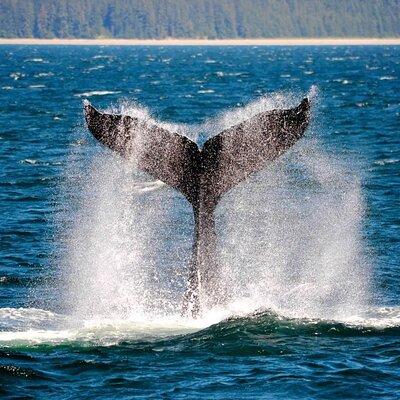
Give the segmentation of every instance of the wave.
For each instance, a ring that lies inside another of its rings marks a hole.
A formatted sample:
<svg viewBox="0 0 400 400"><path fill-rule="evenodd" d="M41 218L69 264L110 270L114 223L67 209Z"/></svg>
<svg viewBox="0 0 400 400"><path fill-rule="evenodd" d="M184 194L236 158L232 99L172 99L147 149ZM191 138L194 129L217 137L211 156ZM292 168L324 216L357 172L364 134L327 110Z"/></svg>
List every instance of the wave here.
<svg viewBox="0 0 400 400"><path fill-rule="evenodd" d="M395 164L399 162L400 162L400 159L394 158L384 158L386 159L381 159L374 162L375 165L384 166L390 164Z"/></svg>
<svg viewBox="0 0 400 400"><path fill-rule="evenodd" d="M32 59L27 59L23 61L26 62L41 63L48 63L50 62L41 58L30 58Z"/></svg>
<svg viewBox="0 0 400 400"><path fill-rule="evenodd" d="M32 308L0 308L0 348L34 346L44 345L111 346L129 342L157 342L167 340L189 341L198 345L203 341L217 341L231 337L237 340L248 338L256 339L258 335L265 337L270 334L295 337L326 336L350 337L355 336L400 336L400 307L376 307L368 310L362 315L357 315L335 320L297 317L270 310L262 309L239 315L230 314L227 310L213 310L199 319L188 319L175 315L153 318L138 316L127 318L107 318L101 317L84 320L78 316L60 314L47 310Z"/></svg>
<svg viewBox="0 0 400 400"><path fill-rule="evenodd" d="M397 79L396 76L383 76L378 79L380 80L395 80Z"/></svg>
<svg viewBox="0 0 400 400"><path fill-rule="evenodd" d="M218 71L214 73L216 74L215 75L219 77L226 77L224 76L232 77L236 77L248 74L245 72L230 72Z"/></svg>
<svg viewBox="0 0 400 400"><path fill-rule="evenodd" d="M92 91L76 94L75 93L75 97L87 97L98 96L102 96L111 94L115 94L122 93L119 91L109 91L105 90L103 91Z"/></svg>
<svg viewBox="0 0 400 400"><path fill-rule="evenodd" d="M42 73L35 74L34 77L36 78L40 77L38 78L43 77L49 77L54 76L54 73L52 72L40 72Z"/></svg>
<svg viewBox="0 0 400 400"><path fill-rule="evenodd" d="M108 55L98 54L100 55L96 55L91 58L95 59L112 59L113 57L109 55Z"/></svg>
<svg viewBox="0 0 400 400"><path fill-rule="evenodd" d="M61 165L61 162L58 161L54 162L42 161L42 160L26 158L27 159L25 159L18 161L22 164L35 165L50 166L57 166Z"/></svg>
<svg viewBox="0 0 400 400"><path fill-rule="evenodd" d="M105 68L105 66L103 65L96 65L98 66L91 67L87 69L87 71L91 71Z"/></svg>

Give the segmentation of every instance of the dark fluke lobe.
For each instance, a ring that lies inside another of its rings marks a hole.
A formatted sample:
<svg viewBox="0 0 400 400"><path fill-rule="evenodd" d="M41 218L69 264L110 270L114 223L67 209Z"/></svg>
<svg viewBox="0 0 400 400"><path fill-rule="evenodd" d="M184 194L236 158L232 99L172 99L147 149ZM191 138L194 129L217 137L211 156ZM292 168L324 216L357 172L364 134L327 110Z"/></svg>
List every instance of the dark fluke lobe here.
<svg viewBox="0 0 400 400"><path fill-rule="evenodd" d="M306 98L296 107L292 109L265 111L208 139L201 150L192 140L146 121L125 115L101 113L87 102L84 106L87 125L95 138L125 158L134 158L137 167L181 192L193 206L195 225L193 251L188 287L183 303L183 313L197 316L202 307L213 305L223 300L219 288L218 277L219 273L216 252L216 240L214 216L214 210L221 196L250 175L262 169L296 143L304 134L310 119L310 101Z"/></svg>

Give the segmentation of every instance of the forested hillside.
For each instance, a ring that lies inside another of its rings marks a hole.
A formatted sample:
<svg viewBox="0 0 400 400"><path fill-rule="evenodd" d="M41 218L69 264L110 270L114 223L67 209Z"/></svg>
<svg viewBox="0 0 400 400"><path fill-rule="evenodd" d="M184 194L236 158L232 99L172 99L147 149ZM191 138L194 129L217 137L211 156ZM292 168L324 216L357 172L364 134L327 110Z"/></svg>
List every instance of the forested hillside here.
<svg viewBox="0 0 400 400"><path fill-rule="evenodd" d="M0 37L79 38L113 37L120 38L223 38L298 37L381 37L400 36L400 0L0 0Z"/></svg>

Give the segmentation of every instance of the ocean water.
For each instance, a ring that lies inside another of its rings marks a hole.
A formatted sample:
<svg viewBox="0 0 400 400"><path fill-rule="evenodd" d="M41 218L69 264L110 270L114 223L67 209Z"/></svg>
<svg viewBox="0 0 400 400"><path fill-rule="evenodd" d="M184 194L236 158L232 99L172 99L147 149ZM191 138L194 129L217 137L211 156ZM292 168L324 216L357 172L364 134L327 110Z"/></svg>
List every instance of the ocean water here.
<svg viewBox="0 0 400 400"><path fill-rule="evenodd" d="M130 399L135 398L158 399L397 399L400 392L400 81L400 49L396 47L134 47L0 46L0 396L5 399ZM201 144L211 136L263 110L295 106L305 95L312 98L312 123L305 137L281 158L225 195L216 211L221 283L230 289L229 302L205 311L198 320L180 317L180 307L188 273L193 229L192 210L183 198L161 182L153 180L94 141L85 127L81 104L85 98L101 109L149 118L171 130L184 134Z"/></svg>

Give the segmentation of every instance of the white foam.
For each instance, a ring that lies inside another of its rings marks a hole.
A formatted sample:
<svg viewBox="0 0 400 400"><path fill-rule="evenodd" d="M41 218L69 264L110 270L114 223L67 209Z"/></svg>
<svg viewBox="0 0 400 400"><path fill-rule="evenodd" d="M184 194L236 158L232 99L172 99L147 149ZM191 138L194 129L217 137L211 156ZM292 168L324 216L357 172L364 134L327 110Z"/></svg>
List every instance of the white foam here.
<svg viewBox="0 0 400 400"><path fill-rule="evenodd" d="M378 160L374 162L374 164L382 166L390 164L395 164L400 162L400 159L394 158L387 158L379 160Z"/></svg>
<svg viewBox="0 0 400 400"><path fill-rule="evenodd" d="M38 160L34 159L25 159L21 161L22 163L31 164L33 165L38 163Z"/></svg>
<svg viewBox="0 0 400 400"><path fill-rule="evenodd" d="M211 322L203 319L195 320L185 319L177 315L172 315L155 319L150 319L143 316L137 316L133 318L109 318L102 316L95 316L90 319L84 319L79 315L62 315L46 310L31 308L5 308L0 310L0 346L5 346L47 344L58 344L71 342L88 343L96 345L113 345L125 340L154 339L190 333L209 326Z"/></svg>
<svg viewBox="0 0 400 400"><path fill-rule="evenodd" d="M95 59L112 59L112 56L108 55L96 55L91 58Z"/></svg>
<svg viewBox="0 0 400 400"><path fill-rule="evenodd" d="M115 94L122 93L119 91L110 91L105 90L101 91L93 91L85 92L73 95L76 97L87 97L98 96L102 96L111 94Z"/></svg>
<svg viewBox="0 0 400 400"><path fill-rule="evenodd" d="M49 62L41 58L30 58L32 59L28 59L24 60L24 62L28 62L43 63L47 63Z"/></svg>
<svg viewBox="0 0 400 400"><path fill-rule="evenodd" d="M87 72L97 70L105 68L105 66L103 65L96 65L98 66L91 67L84 71L89 71Z"/></svg>
<svg viewBox="0 0 400 400"><path fill-rule="evenodd" d="M36 74L35 73L34 77L41 77L54 76L54 73L50 72L45 73L43 72L40 73Z"/></svg>
<svg viewBox="0 0 400 400"><path fill-rule="evenodd" d="M44 344L55 345L74 343L81 345L108 346L116 345L125 341L150 341L193 333L207 328L231 317L239 318L243 317L250 318L255 311L260 315L261 309L255 308L256 304L248 299L238 299L226 307L209 310L201 319L186 319L177 314L156 318L149 318L149 316L141 316L121 318L109 318L102 316L84 319L76 315L61 315L47 310L23 308L16 309L10 308L0 309L0 346L7 347L40 345ZM268 310L276 314L276 320L289 318L311 326L318 323L336 324L341 323L351 328L380 330L400 327L400 307L376 307L365 310L363 314L356 314L333 320L333 319L306 318L295 314L289 310L282 312L275 310Z"/></svg>
<svg viewBox="0 0 400 400"><path fill-rule="evenodd" d="M21 72L14 72L9 75L11 79L18 80L25 77L25 74Z"/></svg>

